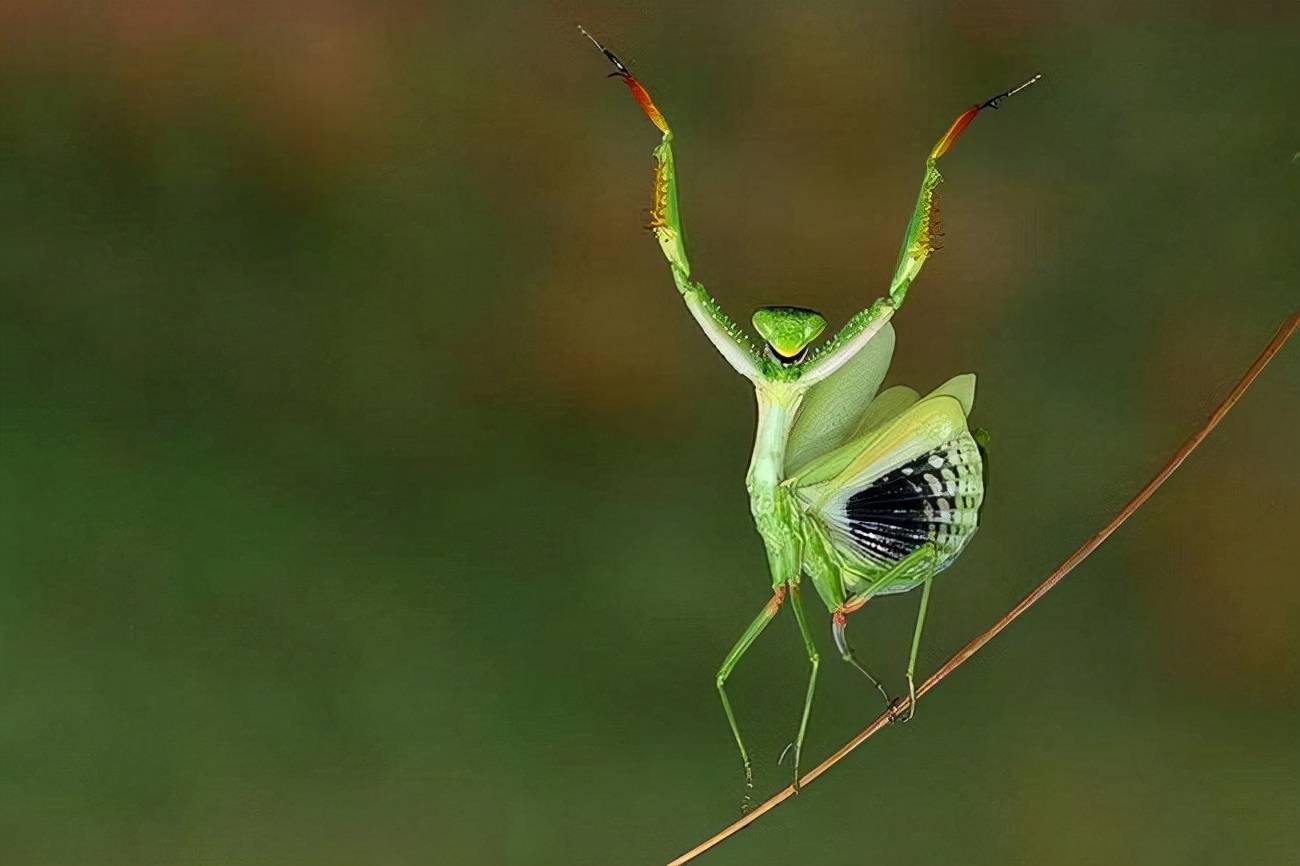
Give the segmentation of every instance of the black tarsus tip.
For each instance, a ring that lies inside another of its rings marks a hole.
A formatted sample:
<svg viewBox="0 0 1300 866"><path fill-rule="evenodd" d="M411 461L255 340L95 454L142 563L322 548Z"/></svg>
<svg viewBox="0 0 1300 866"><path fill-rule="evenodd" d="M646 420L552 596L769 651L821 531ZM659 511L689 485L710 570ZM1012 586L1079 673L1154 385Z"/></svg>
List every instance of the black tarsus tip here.
<svg viewBox="0 0 1300 866"><path fill-rule="evenodd" d="M606 77L616 77L632 78L631 73L613 52L608 49L600 42L579 23L578 28L582 34L590 40L618 70Z"/></svg>
<svg viewBox="0 0 1300 866"><path fill-rule="evenodd" d="M1026 89L1041 79L1044 76L1040 73L1017 86L997 95L981 104L978 109L991 108L997 110L1001 101L1010 97Z"/></svg>

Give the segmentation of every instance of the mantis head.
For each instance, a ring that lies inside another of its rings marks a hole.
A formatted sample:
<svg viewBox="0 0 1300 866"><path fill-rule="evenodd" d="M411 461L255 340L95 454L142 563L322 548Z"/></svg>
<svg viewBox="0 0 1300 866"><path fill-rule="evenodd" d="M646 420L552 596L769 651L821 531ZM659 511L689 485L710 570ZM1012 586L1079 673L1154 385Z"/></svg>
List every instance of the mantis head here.
<svg viewBox="0 0 1300 866"><path fill-rule="evenodd" d="M825 329L827 322L819 313L808 309L785 306L760 307L753 315L752 322L755 329L765 341L769 351L784 365L798 362L807 348Z"/></svg>

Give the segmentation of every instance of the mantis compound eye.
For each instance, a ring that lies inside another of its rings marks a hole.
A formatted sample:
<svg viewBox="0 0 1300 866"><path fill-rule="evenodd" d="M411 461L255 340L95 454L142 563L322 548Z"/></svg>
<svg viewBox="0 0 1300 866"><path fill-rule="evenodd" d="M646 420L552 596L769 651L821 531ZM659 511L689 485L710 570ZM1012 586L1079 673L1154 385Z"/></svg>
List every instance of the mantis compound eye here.
<svg viewBox="0 0 1300 866"><path fill-rule="evenodd" d="M819 313L809 309L785 306L760 307L754 314L752 321L755 329L765 341L770 351L783 363L794 363L800 360L805 350L825 329L827 322Z"/></svg>

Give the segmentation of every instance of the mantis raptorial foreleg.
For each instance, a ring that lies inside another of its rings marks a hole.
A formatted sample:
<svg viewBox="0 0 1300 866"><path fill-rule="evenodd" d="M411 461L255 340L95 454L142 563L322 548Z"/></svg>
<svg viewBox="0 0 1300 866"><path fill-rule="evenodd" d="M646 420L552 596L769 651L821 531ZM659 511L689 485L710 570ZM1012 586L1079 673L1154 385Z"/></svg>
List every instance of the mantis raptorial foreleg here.
<svg viewBox="0 0 1300 866"><path fill-rule="evenodd" d="M968 109L956 118L944 135L937 142L927 158L923 180L915 208L904 237L894 275L889 288L889 302L896 308L902 304L908 288L930 254L937 248L940 233L937 189L943 179L936 164L979 112L986 108L996 109L1003 100L1030 86L1042 76L1037 75L1020 85Z"/></svg>
<svg viewBox="0 0 1300 866"><path fill-rule="evenodd" d="M745 805L749 800L749 792L752 788L752 765L725 689L727 679L742 656L777 614L786 594L785 584L775 588L773 595L759 614L743 633L724 659L716 675L716 686L729 724L741 756L744 768L746 788Z"/></svg>
<svg viewBox="0 0 1300 866"><path fill-rule="evenodd" d="M749 337L722 309L700 283L691 279L691 268L686 252L683 227L678 201L676 165L672 147L673 134L665 117L655 104L646 89L617 57L586 31L582 31L613 65L616 71L610 74L623 82L646 116L662 134L661 142L654 149L655 166L649 226L670 266L675 284L693 317L716 348L739 373L754 381L761 379L759 354Z"/></svg>
<svg viewBox="0 0 1300 866"><path fill-rule="evenodd" d="M1019 86L968 109L958 116L932 149L926 160L923 178L915 207L904 235L895 272L890 282L888 295L852 317L833 338L810 357L803 381L814 383L832 374L857 353L884 325L904 302L908 289L929 256L938 246L940 232L937 190L943 179L938 168L938 162L978 113L986 108L997 108L1001 101L1034 83L1040 76L1036 76Z"/></svg>

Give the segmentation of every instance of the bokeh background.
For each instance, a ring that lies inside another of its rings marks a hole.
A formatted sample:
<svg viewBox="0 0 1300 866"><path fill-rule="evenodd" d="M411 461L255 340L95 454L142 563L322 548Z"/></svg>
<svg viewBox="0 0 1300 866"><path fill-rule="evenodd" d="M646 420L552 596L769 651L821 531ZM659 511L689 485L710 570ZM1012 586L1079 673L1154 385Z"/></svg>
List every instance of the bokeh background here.
<svg viewBox="0 0 1300 866"><path fill-rule="evenodd" d="M690 323L645 223L655 133L574 26L582 20L640 73L676 130L685 217L697 273L739 320L760 303L808 304L839 322L883 291L930 145L963 107L1041 70L1041 85L979 121L945 160L945 249L931 260L897 320L899 346L889 380L927 389L960 370L981 375L975 422L993 430L991 492L976 543L937 584L920 665L927 672L991 621L1122 504L1210 409L1300 297L1300 12L1293 4L1187 2L1175 12L1133 3L418 3L9 0L0 9L0 856L4 864L654 864L680 852L737 814L741 773L712 685L718 661L767 596L767 577L742 486L753 426L752 396ZM912 726L883 733L806 791L702 863L1295 864L1300 858L1300 581L1298 577L1300 346L1292 346L1168 487L1068 581L923 703ZM756 756L759 795L786 783L776 759L794 730L807 666L792 618L783 615L737 670L732 692ZM825 667L808 752L822 756L880 709L855 673L832 659ZM899 690L916 598L873 603L853 624L860 648Z"/></svg>

